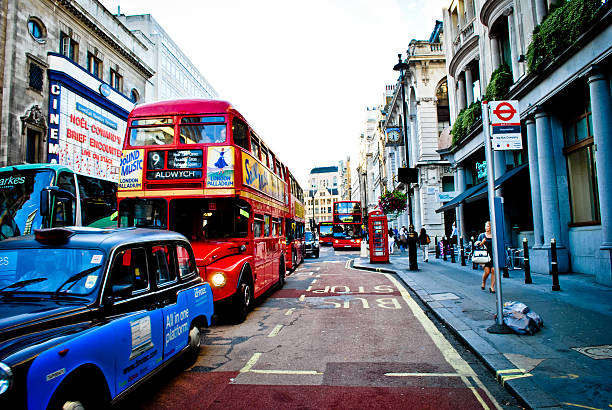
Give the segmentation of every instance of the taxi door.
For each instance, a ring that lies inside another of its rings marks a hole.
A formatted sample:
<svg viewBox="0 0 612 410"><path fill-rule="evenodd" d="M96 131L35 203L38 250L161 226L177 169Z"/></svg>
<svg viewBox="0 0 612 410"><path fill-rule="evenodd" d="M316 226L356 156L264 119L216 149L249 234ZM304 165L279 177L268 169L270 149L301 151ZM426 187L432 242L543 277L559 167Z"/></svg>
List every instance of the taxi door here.
<svg viewBox="0 0 612 410"><path fill-rule="evenodd" d="M112 298L112 303L109 309L110 326L114 340L100 341L110 346L115 355L115 386L117 394L121 392L149 373L162 363L163 345L163 330L162 311L157 307L147 266L146 250L142 246L124 249L116 253L113 260L107 289Z"/></svg>

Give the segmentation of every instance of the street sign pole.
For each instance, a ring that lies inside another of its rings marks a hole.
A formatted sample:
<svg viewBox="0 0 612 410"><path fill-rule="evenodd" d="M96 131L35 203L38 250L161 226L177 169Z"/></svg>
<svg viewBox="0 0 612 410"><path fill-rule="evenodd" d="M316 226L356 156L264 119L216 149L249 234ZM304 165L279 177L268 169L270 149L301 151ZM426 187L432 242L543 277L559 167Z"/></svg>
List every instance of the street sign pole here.
<svg viewBox="0 0 612 410"><path fill-rule="evenodd" d="M491 143L489 119L489 106L488 101L482 101L482 114L485 154L487 165L488 202L491 226L492 240L492 253L491 257L493 262L494 270L494 274L496 285L496 309L497 315L496 320L496 324L487 329L490 333L508 333L507 328L503 322L502 299L502 289L499 265L497 243L497 228L495 206L494 172L493 155Z"/></svg>

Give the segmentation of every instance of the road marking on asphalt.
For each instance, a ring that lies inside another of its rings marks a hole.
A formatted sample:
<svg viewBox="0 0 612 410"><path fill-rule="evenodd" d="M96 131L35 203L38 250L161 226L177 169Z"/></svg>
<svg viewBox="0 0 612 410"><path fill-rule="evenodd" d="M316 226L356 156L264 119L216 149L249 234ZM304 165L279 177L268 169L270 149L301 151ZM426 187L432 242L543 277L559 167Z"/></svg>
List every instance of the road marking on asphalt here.
<svg viewBox="0 0 612 410"><path fill-rule="evenodd" d="M514 369L510 369L498 370L496 373L496 377L503 387L504 384L510 380L532 376L532 374L527 372L525 369L519 368Z"/></svg>
<svg viewBox="0 0 612 410"><path fill-rule="evenodd" d="M453 368L458 373L468 375L476 382L478 388L485 392L490 400L497 409L501 410L501 407L496 400L478 378L475 372L444 337L425 313L411 297L407 290L391 274L383 273L393 285L394 284L411 310L416 319L419 321L434 343L440 351L445 359ZM488 408L475 388L471 390L484 408ZM462 379L468 388L472 387L468 380L462 377Z"/></svg>
<svg viewBox="0 0 612 410"><path fill-rule="evenodd" d="M301 302L303 302L305 299L305 295L301 295L298 300Z"/></svg>
<svg viewBox="0 0 612 410"><path fill-rule="evenodd" d="M588 406L577 404L565 402L561 402L561 404L566 405L582 408L586 409L595 410L601 410L603 409ZM608 406L612 408L612 404Z"/></svg>
<svg viewBox="0 0 612 410"><path fill-rule="evenodd" d="M277 336L280 331L283 327L283 325L276 325L273 330L266 336L272 338L273 337Z"/></svg>
<svg viewBox="0 0 612 410"><path fill-rule="evenodd" d="M305 290L308 292L310 292L312 290L312 286L310 286Z"/></svg>
<svg viewBox="0 0 612 410"><path fill-rule="evenodd" d="M385 373L384 376L395 377L457 377L472 376L470 375L466 375L458 373L420 373Z"/></svg>
<svg viewBox="0 0 612 410"><path fill-rule="evenodd" d="M285 311L285 315L290 315L294 312L292 311L295 311L295 308L290 308L286 313Z"/></svg>
<svg viewBox="0 0 612 410"><path fill-rule="evenodd" d="M314 284L318 282L318 279L313 279L311 283L312 284Z"/></svg>
<svg viewBox="0 0 612 410"><path fill-rule="evenodd" d="M253 369L253 367L260 357L261 357L262 353L254 353L251 358L240 371L240 373L244 373L251 372L249 373L268 374L274 374L297 375L321 375L324 373L310 370L261 370Z"/></svg>
<svg viewBox="0 0 612 410"><path fill-rule="evenodd" d="M258 360L261 357L262 353L254 353L253 355L245 365L240 371L241 373L248 372L250 371L253 366Z"/></svg>

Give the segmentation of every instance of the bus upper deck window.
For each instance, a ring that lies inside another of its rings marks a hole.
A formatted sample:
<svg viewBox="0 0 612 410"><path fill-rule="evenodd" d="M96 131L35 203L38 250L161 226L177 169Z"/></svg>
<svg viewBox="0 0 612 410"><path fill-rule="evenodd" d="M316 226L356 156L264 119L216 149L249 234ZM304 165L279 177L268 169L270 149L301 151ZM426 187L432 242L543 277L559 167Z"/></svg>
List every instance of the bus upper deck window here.
<svg viewBox="0 0 612 410"><path fill-rule="evenodd" d="M249 150L248 135L248 131L247 133L248 128L246 124L238 119L239 118L234 118L232 122L232 136L234 144L235 144L246 150Z"/></svg>

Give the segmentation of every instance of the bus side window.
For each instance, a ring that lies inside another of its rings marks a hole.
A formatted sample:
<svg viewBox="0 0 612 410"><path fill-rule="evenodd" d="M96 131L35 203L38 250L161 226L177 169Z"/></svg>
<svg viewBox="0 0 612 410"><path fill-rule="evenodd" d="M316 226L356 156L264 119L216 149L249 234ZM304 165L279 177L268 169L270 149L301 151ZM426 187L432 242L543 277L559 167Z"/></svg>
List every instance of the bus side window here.
<svg viewBox="0 0 612 410"><path fill-rule="evenodd" d="M80 221L76 221L76 212L77 208L76 204L76 200L72 201L69 205L67 200L60 201L56 200L54 206L54 220L52 224L55 227L71 225L80 225ZM69 192L76 197L76 189L74 177L74 174L67 172L61 172L58 177L57 182L58 188ZM71 212L71 216L67 214Z"/></svg>
<svg viewBox="0 0 612 410"><path fill-rule="evenodd" d="M247 128L246 124L237 118L234 118L232 122L232 133L234 144L235 144L248 151L249 149L248 135Z"/></svg>
<svg viewBox="0 0 612 410"><path fill-rule="evenodd" d="M263 218L261 215L255 215L254 217L253 230L253 237L257 238L258 237L262 237L263 235L263 227L264 223Z"/></svg>
<svg viewBox="0 0 612 410"><path fill-rule="evenodd" d="M269 237L271 232L271 219L270 215L264 215L264 237Z"/></svg>
<svg viewBox="0 0 612 410"><path fill-rule="evenodd" d="M260 159L261 152L260 151L260 145L259 140L252 132L251 134L251 151L253 155L255 158Z"/></svg>

